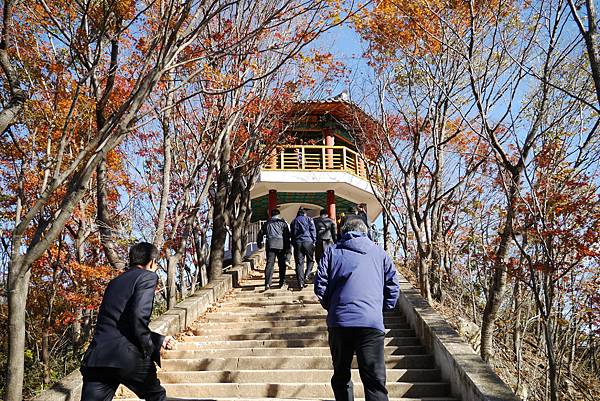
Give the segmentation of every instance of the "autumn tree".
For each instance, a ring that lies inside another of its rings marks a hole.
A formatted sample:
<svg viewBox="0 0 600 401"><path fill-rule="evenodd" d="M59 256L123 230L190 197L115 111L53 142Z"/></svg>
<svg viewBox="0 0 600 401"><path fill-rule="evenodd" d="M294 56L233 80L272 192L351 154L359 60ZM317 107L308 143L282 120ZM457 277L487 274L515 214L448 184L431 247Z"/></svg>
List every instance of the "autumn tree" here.
<svg viewBox="0 0 600 401"><path fill-rule="evenodd" d="M596 11L596 3L592 0L587 0L581 5L577 2L573 0L567 0L569 8L572 18L585 42L585 46L590 67L596 95L597 106L600 106L600 38L598 30L598 21ZM585 12L585 18L581 12L582 8Z"/></svg>
<svg viewBox="0 0 600 401"><path fill-rule="evenodd" d="M210 66L217 78L209 82L205 92L219 109L226 113L219 129L226 134L222 137L221 151L215 174L213 195L211 199L213 223L209 268L212 279L219 278L223 271L224 247L229 227L235 233L233 241L236 245L235 263L241 262L241 237L250 218L249 201L249 192L256 179L262 163L286 130L278 121L293 101L312 80L306 75L313 71L320 76L329 59L302 54L304 49L321 34L344 21L354 10L353 1L349 5L349 11L338 10L330 0L303 2L303 7L292 1L287 1L282 4L275 2L265 2L260 9L253 11L259 15L268 15L276 10L277 14L287 17L244 44L238 53ZM232 15L226 15L226 20L235 21L222 32L226 41L237 41L238 37L254 30L254 23L245 17L245 8L232 9ZM229 86L234 89L224 94L222 88ZM316 60L314 67L307 68L307 64Z"/></svg>
<svg viewBox="0 0 600 401"><path fill-rule="evenodd" d="M450 228L444 221L444 214L458 188L477 168L484 159L486 151L469 124L471 117L466 110L472 97L466 90L465 66L453 49L462 45L454 30L434 17L441 12L455 23L453 27L466 29L465 10L459 4L454 8L446 8L445 2L409 2L402 4L383 1L357 19L357 28L369 44L367 56L375 69L376 83L377 114L383 124L381 133L365 141L385 144L382 153L398 174L391 185L397 188L405 214L387 213L403 221L395 225L410 231L415 239L417 272L422 294L431 302L433 290L437 299L442 297L440 283L443 274L440 270L444 261L444 235Z"/></svg>
<svg viewBox="0 0 600 401"><path fill-rule="evenodd" d="M543 328L549 376L551 401L558 400L560 377L559 360L563 354L558 352L557 347L561 331L574 335L581 331L580 327L569 333L570 325L563 322L570 321L576 328L581 320L577 316L577 302L573 302L596 269L600 261L600 239L597 235L600 227L600 197L597 187L585 172L573 170L566 157L571 139L564 134L554 134L544 142L534 158L530 172L526 177L531 190L523 196L517 208L516 228L513 236L527 268L523 271L514 273L530 288ZM566 354L569 359L573 358L571 351L577 341L573 338Z"/></svg>
<svg viewBox="0 0 600 401"><path fill-rule="evenodd" d="M88 184L110 151L116 147L144 121L145 114L140 112L157 83L177 63L186 63L179 55L205 32L215 17L234 4L215 0L199 4L193 1L139 2L114 2L94 1L72 2L46 1L32 2L17 10L6 3L4 18L4 50L18 48L22 50L8 55L8 61L28 83L30 98L43 105L47 102L42 93L49 87L62 89L61 119L48 126L49 132L38 132L37 124L27 125L23 118L31 109L26 109L19 119L18 129L3 130L4 149L14 156L14 177L10 191L15 206L12 210L13 223L10 229L10 260L8 268L9 338L9 358L6 400L22 400L23 369L25 336L25 310L32 264L41 257L59 236L72 213L84 195ZM11 104L18 104L22 96L10 72L3 79L10 89ZM200 55L207 59L220 56L208 49ZM30 176L36 171L31 166L43 166L42 176ZM104 115L91 116L89 110L103 111ZM56 80L57 73L66 73L66 79ZM129 47L129 52L115 52L116 48ZM37 139L39 134L45 138L43 147ZM119 91L112 89L113 81L118 84ZM19 30L20 36L11 35L12 30Z"/></svg>
<svg viewBox="0 0 600 401"><path fill-rule="evenodd" d="M585 272L568 277L580 289L572 291L553 275L540 272L530 274L524 249L557 265L563 257L556 253L549 258L540 233L536 234L536 245L522 246L522 202L545 208L551 206L538 199L537 164L553 140L568 137L562 153L554 153L562 161L545 174L553 184L570 193L570 200L587 199L583 215L572 229L594 225L593 213L585 211L595 207L592 194L597 193L597 186L591 185L583 198L574 189L570 190L565 177L551 175L559 170L566 172L576 186L595 179L598 151L594 136L598 123L592 80L580 61L586 48L566 33L572 9L567 2L547 1L523 4L507 1L473 2L396 2L378 1L356 25L369 45L367 56L380 77L375 92L379 94L380 119L389 134L379 139L395 138L388 148L403 149L410 156L410 146L401 147L396 132L403 132L408 139L421 138L423 148L415 152L414 165L425 164L426 168L420 175L407 169L397 176L397 183L403 183L405 175L411 177L417 190L401 197L399 213L408 216L399 225L409 222L410 207L420 193L424 199L443 164L428 164L439 155L481 158L470 175L456 181L468 168L446 169L443 182L458 182L451 195L439 200L440 213L430 216L430 222L443 226L441 241L427 244L437 252L448 252L448 262L436 260L435 266L451 266L447 273L460 275L473 290L469 294L470 316L478 325L481 318L480 353L485 360L492 360L494 336L509 342L507 332L512 331L517 366L523 363L522 337L532 335L544 343L549 385L547 393L552 400L560 394L564 380L558 378L562 367L552 366L565 355L564 343L557 342L556 334L560 333L561 342L578 338L580 334L567 334L553 326L555 315L575 293L582 294L590 285ZM441 138L433 131L441 119L427 120L432 116L443 116L444 107L455 112L448 122L458 127L459 135L443 149L436 148ZM526 307L550 316L548 339L543 338L545 324L540 320L533 334L529 322L535 320ZM404 130L392 130L394 118L419 109L423 111L403 121ZM393 92L403 91L401 113L388 113L395 108ZM453 62L453 69L437 76L431 73L443 68ZM404 248L418 247L419 239L410 237ZM556 294L545 299L544 282L553 284L546 287ZM593 266L591 253L580 266ZM573 248L559 246L574 260ZM531 215L536 227L540 218L538 210ZM581 333L581 328L570 327L569 333ZM510 282L514 283L512 295L506 291ZM463 305L463 289L456 305ZM504 318L514 312L509 324ZM580 181L574 177L590 177ZM595 249L590 242L586 249Z"/></svg>

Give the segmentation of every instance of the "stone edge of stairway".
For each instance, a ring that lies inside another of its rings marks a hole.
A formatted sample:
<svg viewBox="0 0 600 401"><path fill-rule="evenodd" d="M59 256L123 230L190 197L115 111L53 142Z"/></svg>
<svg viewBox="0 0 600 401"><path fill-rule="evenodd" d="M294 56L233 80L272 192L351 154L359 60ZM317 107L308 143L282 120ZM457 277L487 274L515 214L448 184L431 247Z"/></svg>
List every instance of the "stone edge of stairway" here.
<svg viewBox="0 0 600 401"><path fill-rule="evenodd" d="M174 335L185 329L200 316L215 302L219 300L230 290L239 284L240 280L247 276L254 267L259 265L265 259L263 250L258 250L246 258L242 265L231 267L223 273L221 278L210 283L196 291L194 295L182 301L149 324L151 329L166 335ZM82 379L79 371L75 370L48 389L41 392L33 401L72 401L81 399Z"/></svg>
<svg viewBox="0 0 600 401"><path fill-rule="evenodd" d="M433 354L436 364L441 370L442 380L450 383L452 395L464 401L521 401L511 389L473 349L447 322L438 312L434 310L406 278L399 274L400 287L401 291L398 303L400 309L428 351Z"/></svg>

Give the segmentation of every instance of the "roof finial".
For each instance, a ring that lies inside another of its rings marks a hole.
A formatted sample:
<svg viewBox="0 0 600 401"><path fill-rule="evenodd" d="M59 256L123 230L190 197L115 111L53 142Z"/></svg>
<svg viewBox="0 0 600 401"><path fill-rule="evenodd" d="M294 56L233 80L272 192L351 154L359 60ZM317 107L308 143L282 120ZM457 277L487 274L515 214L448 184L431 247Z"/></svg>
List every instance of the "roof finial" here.
<svg viewBox="0 0 600 401"><path fill-rule="evenodd" d="M345 88L340 94L335 97L338 99L347 102L350 100L350 97L348 92Z"/></svg>

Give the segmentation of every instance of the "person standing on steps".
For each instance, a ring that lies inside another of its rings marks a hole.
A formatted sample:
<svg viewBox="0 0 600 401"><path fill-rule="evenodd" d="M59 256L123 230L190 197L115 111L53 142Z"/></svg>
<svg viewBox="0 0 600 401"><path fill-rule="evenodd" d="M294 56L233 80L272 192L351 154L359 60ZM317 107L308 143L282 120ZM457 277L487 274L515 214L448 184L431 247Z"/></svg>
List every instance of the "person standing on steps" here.
<svg viewBox="0 0 600 401"><path fill-rule="evenodd" d="M314 247L316 240L316 232L315 225L312 219L306 215L305 209L300 207L298 211L297 216L292 222L290 228L294 250L294 256L296 264L296 275L299 289L303 289L306 285L305 281L312 271L314 260ZM304 269L304 262L306 258L306 272Z"/></svg>
<svg viewBox="0 0 600 401"><path fill-rule="evenodd" d="M341 239L326 250L319 263L314 284L314 291L322 306L328 311L327 320L329 343L334 371L331 382L336 401L350 401L354 400L351 376L351 365L354 353L356 353L360 376L364 387L366 401L388 401L386 385L386 372L384 356L384 332L383 311L394 309L399 293L399 285L396 270L390 258L383 249L367 238L368 228L360 218L355 217L347 219L342 229L343 234Z"/></svg>
<svg viewBox="0 0 600 401"><path fill-rule="evenodd" d="M287 254L290 248L290 233L287 222L281 217L279 209L273 209L271 212L271 217L261 228L258 234L257 244L261 249L263 245L263 237L266 237L266 253L267 261L265 271L265 291L271 288L272 276L276 257L279 269L279 287L283 287L285 283L286 264Z"/></svg>
<svg viewBox="0 0 600 401"><path fill-rule="evenodd" d="M317 240L315 248L315 252L316 262L319 262L325 250L336 241L337 233L336 223L329 217L326 210L322 209L319 217L315 218L314 222L316 230Z"/></svg>
<svg viewBox="0 0 600 401"><path fill-rule="evenodd" d="M369 238L375 242L374 237L374 232L372 231L371 224L368 219L366 207L368 206L364 203L362 203L357 206L357 214L356 214L365 224L369 229L367 234Z"/></svg>
<svg viewBox="0 0 600 401"><path fill-rule="evenodd" d="M346 212L341 214L340 221L338 227L339 234L338 237L342 237L342 229L348 219L351 219L359 217L358 216L356 207L352 206L347 208Z"/></svg>
<svg viewBox="0 0 600 401"><path fill-rule="evenodd" d="M364 222L367 227L370 227L366 210L366 203L362 203L357 206L356 213L356 215Z"/></svg>
<svg viewBox="0 0 600 401"><path fill-rule="evenodd" d="M109 283L105 291L98 315L93 339L83 358L80 370L83 376L82 401L105 401L112 400L119 385L123 384L131 390L139 397L148 401L166 401L166 393L157 376L155 361L160 367L160 349L173 349L177 342L170 336L166 337L150 331L148 324L152 313L155 290L158 280L156 259L160 253L153 244L142 242L132 246L129 251L129 268Z"/></svg>

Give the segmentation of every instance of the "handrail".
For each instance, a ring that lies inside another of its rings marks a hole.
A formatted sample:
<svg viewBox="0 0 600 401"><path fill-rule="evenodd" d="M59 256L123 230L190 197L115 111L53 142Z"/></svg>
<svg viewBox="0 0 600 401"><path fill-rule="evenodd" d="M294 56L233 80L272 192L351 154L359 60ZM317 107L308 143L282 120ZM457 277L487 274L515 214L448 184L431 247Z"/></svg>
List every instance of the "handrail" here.
<svg viewBox="0 0 600 401"><path fill-rule="evenodd" d="M344 171L366 180L369 180L364 160L359 153L344 146L301 145L300 145L281 145L276 148L267 159L263 165L262 170L291 171ZM376 183L380 182L379 177L372 177ZM370 166L375 164L370 161L366 161Z"/></svg>

